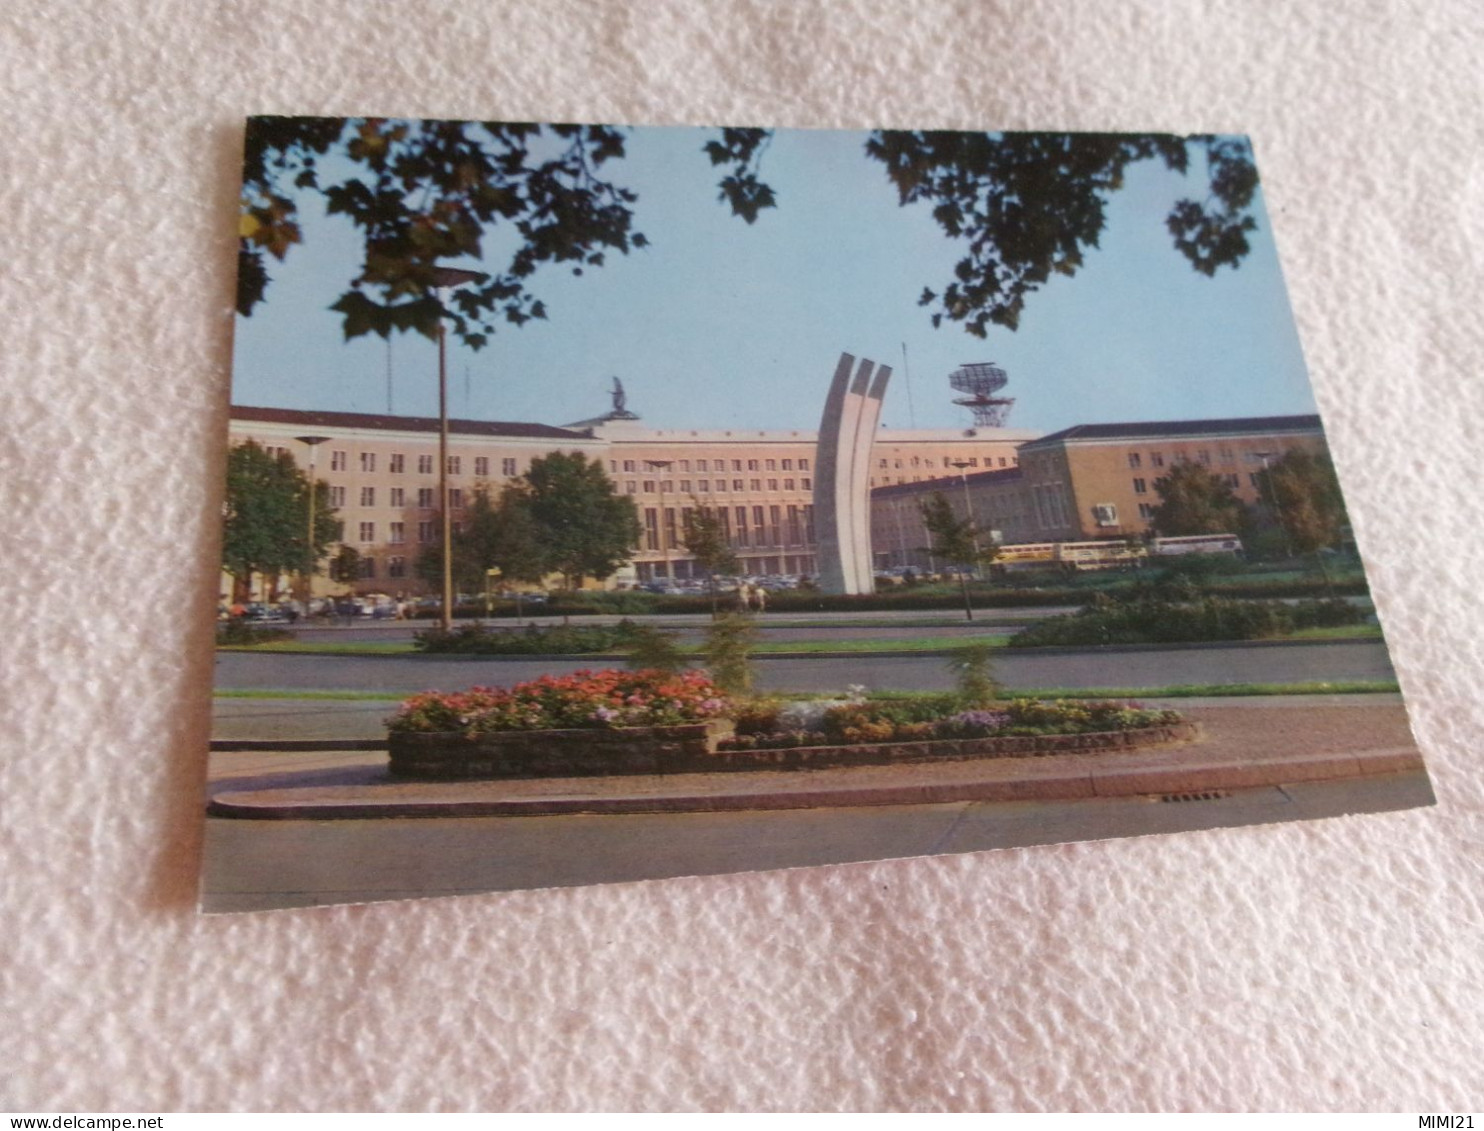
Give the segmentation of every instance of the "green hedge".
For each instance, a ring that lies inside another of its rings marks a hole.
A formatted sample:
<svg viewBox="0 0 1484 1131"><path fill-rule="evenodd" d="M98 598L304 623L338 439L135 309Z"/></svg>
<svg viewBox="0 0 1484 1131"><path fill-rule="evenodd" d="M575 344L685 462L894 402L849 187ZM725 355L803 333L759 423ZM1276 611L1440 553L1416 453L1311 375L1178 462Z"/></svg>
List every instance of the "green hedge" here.
<svg viewBox="0 0 1484 1131"><path fill-rule="evenodd" d="M447 632L434 628L414 634L414 647L416 651L433 654L539 655L602 653L623 650L633 644L635 626L626 620L614 626L554 626L543 628L528 626L523 629L490 628L478 622L456 626Z"/></svg>
<svg viewBox="0 0 1484 1131"><path fill-rule="evenodd" d="M1368 612L1339 599L1288 604L1275 601L1245 601L1211 597L1188 603L1154 600L1118 601L1104 597L1073 614L1054 617L1036 623L1011 639L1009 647L1110 645L1119 644L1236 641L1287 636L1302 628L1350 626L1365 622Z"/></svg>
<svg viewBox="0 0 1484 1131"><path fill-rule="evenodd" d="M266 626L238 618L217 623L217 645L240 646L270 643L294 639L294 634L286 628Z"/></svg>
<svg viewBox="0 0 1484 1131"><path fill-rule="evenodd" d="M781 591L768 594L767 610L777 612L847 612L963 610L963 596L957 588L923 586L863 595L830 595L809 591ZM713 610L709 595L660 595L637 591L587 591L575 594L555 594L546 604L524 604L522 615L576 617L596 615L685 614L708 614ZM971 603L975 609L1078 606L1088 602L1089 588L1067 585L1029 588L997 585L970 587ZM1290 581L1268 582L1252 579L1211 584L1201 590L1209 596L1236 599L1265 599L1318 597L1327 593L1320 582ZM1367 596L1369 591L1363 581L1335 582L1328 592L1338 596ZM1135 575L1125 575L1125 582L1098 591L1116 597L1121 590L1152 583ZM489 619L500 620L517 616L514 601L495 603ZM461 620L486 619L482 605L461 606L454 615ZM718 604L722 610L736 609L735 595L721 593ZM437 613L424 610L415 615L422 619L433 619Z"/></svg>

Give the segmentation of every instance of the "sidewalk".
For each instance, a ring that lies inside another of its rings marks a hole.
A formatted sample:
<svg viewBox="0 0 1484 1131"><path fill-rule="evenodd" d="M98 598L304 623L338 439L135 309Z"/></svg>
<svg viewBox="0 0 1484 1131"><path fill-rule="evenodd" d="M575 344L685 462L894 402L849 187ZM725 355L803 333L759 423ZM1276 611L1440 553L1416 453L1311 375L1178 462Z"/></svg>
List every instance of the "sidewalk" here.
<svg viewBox="0 0 1484 1131"><path fill-rule="evenodd" d="M823 770L519 780L453 783L411 782L390 778L382 751L350 750L220 752L212 755L209 815L221 817L312 820L387 817L453 817L725 811L1147 796L1174 800L1237 789L1413 772L1423 768L1399 702L1268 711L1206 705L1186 712L1203 730L1198 741L1123 753L991 759Z"/></svg>

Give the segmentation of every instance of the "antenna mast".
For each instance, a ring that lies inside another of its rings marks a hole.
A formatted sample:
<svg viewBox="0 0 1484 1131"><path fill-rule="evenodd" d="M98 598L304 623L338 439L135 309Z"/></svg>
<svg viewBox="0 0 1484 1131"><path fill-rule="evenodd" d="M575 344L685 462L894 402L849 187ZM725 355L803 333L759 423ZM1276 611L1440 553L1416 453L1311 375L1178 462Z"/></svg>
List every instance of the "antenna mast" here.
<svg viewBox="0 0 1484 1131"><path fill-rule="evenodd" d="M909 427L915 429L915 414L912 401L910 381L910 369L908 365L908 359L906 342L902 342L901 347L903 355L903 369L909 409Z"/></svg>

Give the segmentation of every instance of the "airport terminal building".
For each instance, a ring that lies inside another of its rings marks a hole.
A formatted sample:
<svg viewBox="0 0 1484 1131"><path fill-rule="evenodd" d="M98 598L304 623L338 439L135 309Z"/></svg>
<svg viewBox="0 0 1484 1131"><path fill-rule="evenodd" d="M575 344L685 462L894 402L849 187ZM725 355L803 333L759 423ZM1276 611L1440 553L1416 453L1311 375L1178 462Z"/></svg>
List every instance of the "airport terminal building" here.
<svg viewBox="0 0 1484 1131"><path fill-rule="evenodd" d="M1291 449L1325 451L1325 437L1317 415L1076 425L1047 435L977 421L973 428L877 429L870 444L869 506L873 568L933 568L921 519L922 504L938 490L1001 544L1119 540L1150 533L1158 478L1180 463L1200 464L1224 479L1245 504L1260 504L1258 472ZM610 413L565 425L451 420L448 464L451 518L456 525L475 489L498 490L527 471L533 459L555 451L580 453L603 464L618 493L633 500L642 533L629 566L608 582L622 585L701 576L683 541L688 515L699 507L719 517L747 575L819 575L815 503L819 434L809 429L655 429L625 408L620 386ZM329 487L330 501L343 525L342 542L358 551L360 577L339 582L316 577L316 590L416 594L426 588L415 575L418 555L438 541L438 421L434 418L233 406L230 443L253 440L271 452L285 452Z"/></svg>
<svg viewBox="0 0 1484 1131"><path fill-rule="evenodd" d="M924 550L930 540L921 522L921 506L935 491L942 490L961 516L966 507L980 529L993 532L999 544L1112 540L1147 535L1159 497L1153 484L1171 468L1184 463L1200 464L1225 481L1242 503L1261 506L1259 472L1291 450L1327 453L1325 436L1318 415L1076 425L1020 444L1016 466L967 474L956 483L900 483L876 487L872 493L872 543L877 568L932 568Z"/></svg>
<svg viewBox="0 0 1484 1131"><path fill-rule="evenodd" d="M711 507L723 521L746 574L814 576L818 571L814 509L817 433L808 429L653 429L632 413L619 410L561 427L540 424L451 420L449 469L451 514L455 523L477 486L496 491L529 469L531 459L554 451L577 452L602 461L618 492L634 500L642 532L631 568L611 580L617 584L699 576L682 538L688 510ZM235 445L251 440L273 452L288 452L300 467L329 485L330 500L343 524L343 542L358 550L361 576L349 585L360 592L418 593L425 589L414 569L419 554L438 539L437 488L438 420L431 418L232 406L229 441ZM881 430L873 438L871 486L940 484L987 470L1012 470L1020 448L1038 432L1000 428ZM316 578L316 593L347 588L321 576Z"/></svg>

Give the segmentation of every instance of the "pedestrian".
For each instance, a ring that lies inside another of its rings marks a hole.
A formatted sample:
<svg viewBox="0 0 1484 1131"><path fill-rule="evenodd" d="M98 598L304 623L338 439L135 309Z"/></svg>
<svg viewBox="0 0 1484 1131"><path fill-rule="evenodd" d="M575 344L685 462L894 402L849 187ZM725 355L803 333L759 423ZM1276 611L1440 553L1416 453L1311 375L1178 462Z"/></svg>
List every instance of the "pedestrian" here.
<svg viewBox="0 0 1484 1131"><path fill-rule="evenodd" d="M766 603L766 589L760 585L754 589L756 601L757 612L761 614L765 611Z"/></svg>

